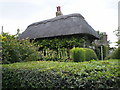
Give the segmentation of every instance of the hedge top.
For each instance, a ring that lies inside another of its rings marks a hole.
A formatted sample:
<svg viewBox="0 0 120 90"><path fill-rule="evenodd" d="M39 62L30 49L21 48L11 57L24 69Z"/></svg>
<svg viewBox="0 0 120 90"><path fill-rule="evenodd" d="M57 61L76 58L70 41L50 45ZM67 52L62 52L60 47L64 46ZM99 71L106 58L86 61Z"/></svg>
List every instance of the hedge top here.
<svg viewBox="0 0 120 90"><path fill-rule="evenodd" d="M118 61L120 60L110 60L100 61L96 61L92 60L94 61L84 62L77 62L79 63L73 62L65 62L49 61L35 61L21 62L10 64L5 64L1 65L4 67L2 68L17 69L31 69L29 70L33 69L32 70L36 69L40 71L46 71L50 70L55 71L61 71L61 70L65 72L71 72L75 73L76 71L79 72L84 71L86 69L90 70L91 68L91 70L94 69L102 69L107 70L104 68L112 67L116 67L114 66L115 64L119 66L119 65Z"/></svg>

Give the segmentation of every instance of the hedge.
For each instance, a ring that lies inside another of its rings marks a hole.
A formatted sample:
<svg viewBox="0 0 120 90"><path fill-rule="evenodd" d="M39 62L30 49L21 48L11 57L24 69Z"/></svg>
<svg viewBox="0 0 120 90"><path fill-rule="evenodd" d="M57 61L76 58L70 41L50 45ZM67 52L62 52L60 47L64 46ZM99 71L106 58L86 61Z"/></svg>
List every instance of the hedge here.
<svg viewBox="0 0 120 90"><path fill-rule="evenodd" d="M70 50L71 54L71 59L72 57L73 61L77 62L88 61L93 60L91 59L97 60L97 56L95 52L91 49L89 48L75 48L74 46L74 48Z"/></svg>
<svg viewBox="0 0 120 90"><path fill-rule="evenodd" d="M85 61L85 49L83 48L75 48L74 46L74 48L70 50L71 54L71 58L74 60L72 61L79 62Z"/></svg>
<svg viewBox="0 0 120 90"><path fill-rule="evenodd" d="M120 84L120 73L119 71L120 67L118 61L119 60L111 60L107 61L107 60L105 61L98 61L80 62L79 63L73 62L62 62L44 61L33 61L21 63L8 64L4 64L3 67L3 74L2 81L3 89L7 89L22 88L45 88L55 88L59 89L72 88L89 89L96 90L103 88L104 89L112 89L116 90L120 89L119 82Z"/></svg>
<svg viewBox="0 0 120 90"><path fill-rule="evenodd" d="M96 54L93 50L89 48L85 48L85 61L89 61L95 59L93 60L97 60L98 59Z"/></svg>

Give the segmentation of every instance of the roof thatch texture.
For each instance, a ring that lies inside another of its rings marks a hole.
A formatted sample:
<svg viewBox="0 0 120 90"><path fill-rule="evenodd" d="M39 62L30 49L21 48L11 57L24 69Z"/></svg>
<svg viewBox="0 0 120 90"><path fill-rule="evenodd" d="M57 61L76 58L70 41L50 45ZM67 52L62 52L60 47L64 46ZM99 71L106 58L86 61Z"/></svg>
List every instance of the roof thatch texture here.
<svg viewBox="0 0 120 90"><path fill-rule="evenodd" d="M95 30L85 21L84 17L80 14L71 14L69 15L64 15L58 16L54 18L46 20L39 22L34 23L28 26L26 30L19 36L19 39L26 39L26 38L30 39L34 39L43 38L50 37L63 36L67 35L82 34L86 34L91 35L95 38L98 38L98 36Z"/></svg>

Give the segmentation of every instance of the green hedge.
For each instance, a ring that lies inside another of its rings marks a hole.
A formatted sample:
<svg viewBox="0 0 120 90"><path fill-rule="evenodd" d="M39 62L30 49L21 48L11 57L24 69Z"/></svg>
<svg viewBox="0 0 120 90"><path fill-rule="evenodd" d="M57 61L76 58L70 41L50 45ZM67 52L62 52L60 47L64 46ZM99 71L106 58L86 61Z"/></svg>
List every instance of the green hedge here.
<svg viewBox="0 0 120 90"><path fill-rule="evenodd" d="M73 62L67 62L69 63L63 62L44 61L32 61L23 63L5 64L3 66L3 71L2 76L3 74L2 81L3 89L22 88L59 88L57 89L73 88L88 89L97 90L102 88L105 89L111 89L118 90L118 87L120 90L119 82L120 84L120 76L119 78L120 73L120 71L119 73L120 67L118 61L119 60L111 60L107 61L97 61L81 62L77 63Z"/></svg>
<svg viewBox="0 0 120 90"><path fill-rule="evenodd" d="M85 61L89 61L95 59L93 60L97 60L98 59L96 54L92 49L86 48L85 49Z"/></svg>
<svg viewBox="0 0 120 90"><path fill-rule="evenodd" d="M70 50L71 54L71 58L76 62L80 62L85 61L85 49L81 48L74 48Z"/></svg>
<svg viewBox="0 0 120 90"><path fill-rule="evenodd" d="M70 50L71 54L71 58L76 62L88 61L93 60L91 59L97 60L97 56L95 52L91 49L87 48L74 48Z"/></svg>

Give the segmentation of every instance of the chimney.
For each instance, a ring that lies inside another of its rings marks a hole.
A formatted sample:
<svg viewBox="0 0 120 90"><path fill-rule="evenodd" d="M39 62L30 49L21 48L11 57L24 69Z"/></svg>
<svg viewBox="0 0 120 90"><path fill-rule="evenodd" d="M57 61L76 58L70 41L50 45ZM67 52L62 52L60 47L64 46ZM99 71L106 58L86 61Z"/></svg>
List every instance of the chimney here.
<svg viewBox="0 0 120 90"><path fill-rule="evenodd" d="M103 32L103 35L102 40L104 45L108 45L107 36L106 32Z"/></svg>
<svg viewBox="0 0 120 90"><path fill-rule="evenodd" d="M59 5L57 8L56 16L58 16L63 15L61 11L61 7Z"/></svg>

